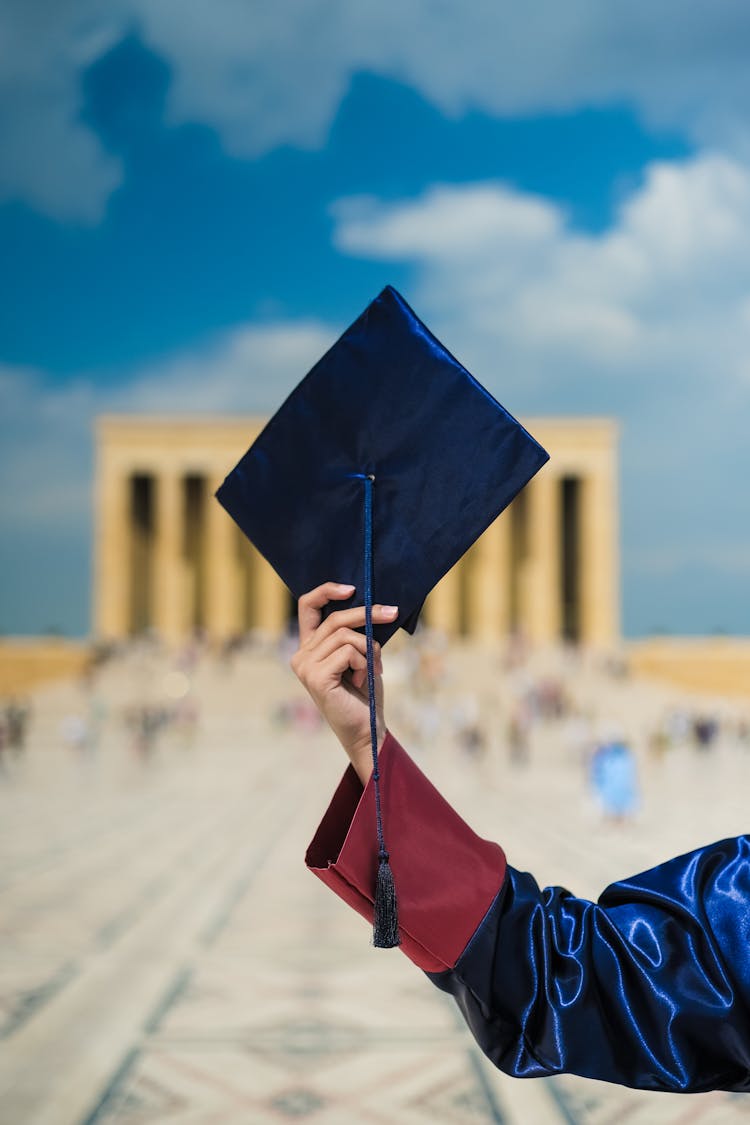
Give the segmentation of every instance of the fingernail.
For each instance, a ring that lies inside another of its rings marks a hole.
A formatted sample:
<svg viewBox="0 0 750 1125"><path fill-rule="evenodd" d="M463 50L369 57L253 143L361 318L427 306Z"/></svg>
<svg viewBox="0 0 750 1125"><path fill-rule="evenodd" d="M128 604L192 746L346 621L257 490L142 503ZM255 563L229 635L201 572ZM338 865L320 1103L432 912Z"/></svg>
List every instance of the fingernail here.
<svg viewBox="0 0 750 1125"><path fill-rule="evenodd" d="M384 605L381 608L383 615L389 617L395 617L398 613L398 606L388 606Z"/></svg>
<svg viewBox="0 0 750 1125"><path fill-rule="evenodd" d="M337 585L337 589L342 592L347 591L351 592L355 589L354 585L350 584L345 584L339 583L335 585Z"/></svg>

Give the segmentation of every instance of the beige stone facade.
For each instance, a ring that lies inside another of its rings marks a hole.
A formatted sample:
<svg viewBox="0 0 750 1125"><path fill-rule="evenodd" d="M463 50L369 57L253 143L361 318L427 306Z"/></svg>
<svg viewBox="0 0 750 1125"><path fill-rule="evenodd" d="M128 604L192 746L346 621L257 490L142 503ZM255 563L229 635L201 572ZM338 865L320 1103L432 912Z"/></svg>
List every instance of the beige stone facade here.
<svg viewBox="0 0 750 1125"><path fill-rule="evenodd" d="M631 642L626 646L630 671L639 676L671 683L689 691L710 695L739 696L750 698L750 637L653 637Z"/></svg>
<svg viewBox="0 0 750 1125"><path fill-rule="evenodd" d="M266 419L251 417L202 419L112 416L99 419L97 433L94 626L99 637L119 639L150 629L172 643L200 629L217 640L255 629L278 635L285 629L293 609L289 593L266 562L251 547L213 497L215 489L261 429ZM548 643L564 637L606 647L619 639L617 426L608 419L527 419L528 428L552 455L549 463L435 589L425 606L426 623L452 634L490 641L518 631L534 643Z"/></svg>
<svg viewBox="0 0 750 1125"><path fill-rule="evenodd" d="M91 663L91 650L88 642L58 637L12 637L0 639L0 705L4 698L19 694L24 694L42 685L62 679L71 679L84 673Z"/></svg>

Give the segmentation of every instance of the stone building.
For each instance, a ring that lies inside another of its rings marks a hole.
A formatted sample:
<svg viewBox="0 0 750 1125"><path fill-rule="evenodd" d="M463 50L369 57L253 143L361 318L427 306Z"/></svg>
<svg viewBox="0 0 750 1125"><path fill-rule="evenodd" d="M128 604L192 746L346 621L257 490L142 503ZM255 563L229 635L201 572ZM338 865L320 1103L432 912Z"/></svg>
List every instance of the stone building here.
<svg viewBox="0 0 750 1125"><path fill-rule="evenodd" d="M199 628L217 640L253 629L279 634L287 626L293 607L290 595L265 560L248 543L213 497L214 491L263 426L265 420L254 416L200 419L110 415L97 421L94 628L99 637L117 639L152 629L168 641L178 641ZM424 607L425 622L451 634L491 641L518 630L537 644L564 638L607 647L619 638L617 426L609 419L536 419L525 421L552 459L434 590Z"/></svg>

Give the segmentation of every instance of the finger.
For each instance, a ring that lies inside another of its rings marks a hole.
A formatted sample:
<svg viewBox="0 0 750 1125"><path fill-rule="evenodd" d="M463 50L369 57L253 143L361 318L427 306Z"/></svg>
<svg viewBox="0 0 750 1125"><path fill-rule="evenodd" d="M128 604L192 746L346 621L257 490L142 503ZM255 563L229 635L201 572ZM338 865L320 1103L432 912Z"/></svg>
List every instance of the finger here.
<svg viewBox="0 0 750 1125"><path fill-rule="evenodd" d="M318 627L322 619L321 611L330 601L344 599L351 596L356 588L352 585L331 582L327 582L322 584L300 597L298 604L298 615L300 643L304 643Z"/></svg>
<svg viewBox="0 0 750 1125"><path fill-rule="evenodd" d="M367 648L367 640L365 635L348 628L340 628L328 635L320 636L320 629L308 644L307 651L310 656L318 661L324 659L337 648L345 644L350 644L357 648L362 654L366 654ZM374 641L374 652L379 652L380 648L378 643Z"/></svg>
<svg viewBox="0 0 750 1125"><path fill-rule="evenodd" d="M291 658L291 667L302 683L309 688L320 681L320 668L330 655L343 648L357 651L359 655L358 665L366 669L367 657L367 640L364 635L350 630L339 630L332 636L324 639L321 644L298 649ZM382 676L382 656L381 647L378 642L374 642L373 651L375 676Z"/></svg>
<svg viewBox="0 0 750 1125"><path fill-rule="evenodd" d="M338 685L345 673L350 670L364 669L366 676L366 660L355 648L348 646L343 646L317 665L315 673L310 676L311 681L316 680L315 685L320 692Z"/></svg>
<svg viewBox="0 0 750 1125"><path fill-rule="evenodd" d="M382 658L379 652L375 653L374 665L375 681L376 699L382 695L382 679L383 671ZM359 691L364 690L367 680L367 668L365 663L365 668L352 671L350 681L353 687Z"/></svg>
<svg viewBox="0 0 750 1125"><path fill-rule="evenodd" d="M330 635L340 628L357 628L365 625L365 606L358 606L346 610L336 611L330 614L315 630L315 643ZM393 606L373 605L372 610L372 618L374 623L388 623L393 621L398 613L398 607ZM312 634L307 637L308 644L312 639Z"/></svg>

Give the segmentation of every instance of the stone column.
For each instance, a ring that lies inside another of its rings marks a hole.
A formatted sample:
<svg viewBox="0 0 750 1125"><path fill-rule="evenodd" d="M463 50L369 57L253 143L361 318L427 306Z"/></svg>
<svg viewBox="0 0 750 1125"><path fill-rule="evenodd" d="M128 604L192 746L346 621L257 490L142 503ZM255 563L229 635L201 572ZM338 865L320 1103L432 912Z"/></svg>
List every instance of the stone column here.
<svg viewBox="0 0 750 1125"><path fill-rule="evenodd" d="M559 640L561 627L561 612L560 547L561 529L558 479L546 467L537 475L529 486L528 507L529 558L524 569L522 593L522 620L530 641L535 644L547 644Z"/></svg>
<svg viewBox="0 0 750 1125"><path fill-rule="evenodd" d="M482 641L498 641L508 634L510 609L509 602L510 530L509 517L505 513L496 519L480 538L473 549L475 555L467 594L469 636Z"/></svg>
<svg viewBox="0 0 750 1125"><path fill-rule="evenodd" d="M253 592L253 625L265 632L274 636L281 636L286 631L289 595L286 587L266 560L256 551L253 570L253 577L255 585Z"/></svg>
<svg viewBox="0 0 750 1125"><path fill-rule="evenodd" d="M115 465L100 452L100 460L97 466L96 531L93 622L96 635L104 639L121 639L127 637L130 627L130 499L130 476L123 465Z"/></svg>
<svg viewBox="0 0 750 1125"><path fill-rule="evenodd" d="M182 548L184 501L181 476L174 471L164 470L155 475L155 486L154 593L153 619L156 631L161 638L170 643L180 641L186 634L186 576Z"/></svg>
<svg viewBox="0 0 750 1125"><path fill-rule="evenodd" d="M451 636L459 634L460 618L460 579L459 568L463 565L460 560L443 578L433 590L429 596L425 605L424 618L428 626Z"/></svg>
<svg viewBox="0 0 750 1125"><path fill-rule="evenodd" d="M237 556L236 525L213 495L223 479L218 477L210 482L205 525L207 539L205 547L206 572L205 611L206 628L210 638L223 640L239 632L242 627L240 604L239 566Z"/></svg>
<svg viewBox="0 0 750 1125"><path fill-rule="evenodd" d="M619 541L617 484L614 459L610 454L597 458L596 464L581 482L581 546L580 555L583 572L580 579L581 607L581 639L585 644L602 647L613 645L619 637L619 578L618 563Z"/></svg>

